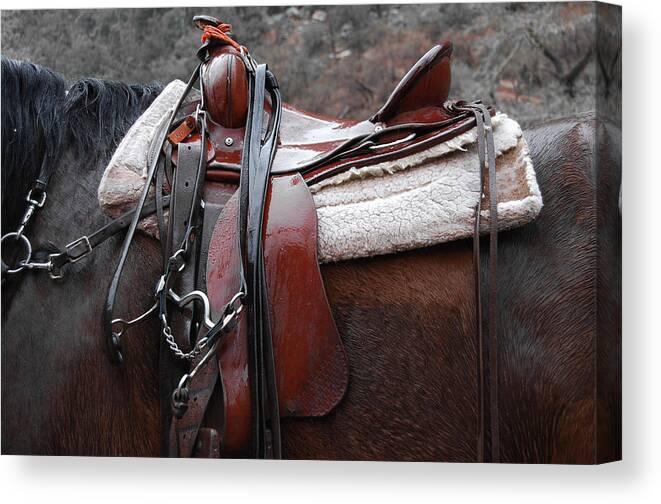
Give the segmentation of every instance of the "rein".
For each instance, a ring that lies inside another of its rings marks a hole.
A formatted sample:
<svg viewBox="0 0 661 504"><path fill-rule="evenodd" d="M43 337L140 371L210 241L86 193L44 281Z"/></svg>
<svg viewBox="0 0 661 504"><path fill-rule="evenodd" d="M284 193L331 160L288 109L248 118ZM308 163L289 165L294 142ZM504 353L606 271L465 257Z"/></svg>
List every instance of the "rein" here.
<svg viewBox="0 0 661 504"><path fill-rule="evenodd" d="M478 362L478 461L485 462L486 444L487 414L485 391L485 383L489 383L489 416L491 447L491 462L500 462L498 392L498 340L497 323L498 315L497 254L498 220L495 154L491 117L486 107L480 103L468 104L459 102L456 107L466 110L474 115L476 122L478 147L479 171L481 193L475 211L475 222L473 236L473 259L475 278ZM488 341L484 338L483 302L481 292L480 244L482 201L484 194L484 178L486 170L489 184L489 269L488 292L488 315L487 319ZM489 373L487 377L484 354L487 353L489 360Z"/></svg>

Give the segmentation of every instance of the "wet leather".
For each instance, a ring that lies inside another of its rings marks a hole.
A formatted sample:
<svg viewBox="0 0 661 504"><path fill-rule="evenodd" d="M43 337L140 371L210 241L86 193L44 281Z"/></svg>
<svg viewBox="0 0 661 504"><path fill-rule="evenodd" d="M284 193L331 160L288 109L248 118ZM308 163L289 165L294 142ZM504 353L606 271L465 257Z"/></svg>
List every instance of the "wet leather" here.
<svg viewBox="0 0 661 504"><path fill-rule="evenodd" d="M272 177L267 194L263 245L274 350L280 412L282 417L321 416L328 414L339 402L345 394L349 378L348 362L325 292L317 259L316 212L308 188L299 174ZM251 393L249 379L246 317L242 316L237 329L226 337L218 351L227 401L227 418L247 420L228 422L223 442L223 455L241 457L250 441ZM213 309L219 311L239 286L236 223L239 197L236 193L223 209L212 235L207 265L207 290Z"/></svg>

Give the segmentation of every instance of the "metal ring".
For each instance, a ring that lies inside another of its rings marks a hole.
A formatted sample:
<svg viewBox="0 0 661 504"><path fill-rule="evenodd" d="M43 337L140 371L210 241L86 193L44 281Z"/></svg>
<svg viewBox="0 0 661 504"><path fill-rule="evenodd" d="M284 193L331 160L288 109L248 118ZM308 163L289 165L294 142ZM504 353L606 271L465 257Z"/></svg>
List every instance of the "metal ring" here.
<svg viewBox="0 0 661 504"><path fill-rule="evenodd" d="M175 392L180 391L187 385L190 379L190 378L189 374L184 374L180 380Z"/></svg>
<svg viewBox="0 0 661 504"><path fill-rule="evenodd" d="M170 261L177 259L180 256L185 254L186 252L185 248L180 248L170 257ZM182 263L177 270L177 272L181 272L185 269L186 265L186 261L182 261Z"/></svg>
<svg viewBox="0 0 661 504"><path fill-rule="evenodd" d="M232 320L242 312L244 306L241 300L247 295L242 291L240 291L235 294L225 306L222 316L221 322L223 325L223 327L227 326Z"/></svg>
<svg viewBox="0 0 661 504"><path fill-rule="evenodd" d="M232 306L234 309L234 306L237 302L246 297L246 293L241 290L240 290L232 297L228 303L228 305ZM243 305L241 302L239 305L239 310Z"/></svg>
<svg viewBox="0 0 661 504"><path fill-rule="evenodd" d="M129 324L124 320L122 319L115 319L111 321L111 325L113 328L113 333L117 338L121 338L124 332L128 327ZM121 328L117 331L114 330L114 326L121 326Z"/></svg>
<svg viewBox="0 0 661 504"><path fill-rule="evenodd" d="M0 243L4 242L4 240L11 237L15 237L17 241L21 241L25 248L26 252L26 256L23 260L18 262L18 267L13 269L6 270L6 274L7 273L11 274L19 272L24 269L26 264L30 262L32 251L31 243L30 242L25 235L15 232L11 232L6 234L0 239Z"/></svg>

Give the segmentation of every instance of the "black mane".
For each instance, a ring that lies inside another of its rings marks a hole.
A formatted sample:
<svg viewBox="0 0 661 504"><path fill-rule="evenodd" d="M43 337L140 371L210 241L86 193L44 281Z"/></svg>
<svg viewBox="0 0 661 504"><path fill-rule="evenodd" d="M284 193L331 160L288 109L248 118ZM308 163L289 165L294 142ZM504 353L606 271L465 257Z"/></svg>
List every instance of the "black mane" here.
<svg viewBox="0 0 661 504"><path fill-rule="evenodd" d="M1 172L2 192L2 223L3 233L7 232L7 226L17 223L24 209L23 199L38 175L41 165L46 157L47 163L56 163L61 148L63 116L63 105L65 97L65 81L62 76L46 68L26 62L18 61L2 58L1 67L1 114L2 168Z"/></svg>
<svg viewBox="0 0 661 504"><path fill-rule="evenodd" d="M71 149L82 167L96 167L98 159L109 156L130 126L162 90L161 84L131 85L120 82L86 78L75 82L67 89L66 81L61 75L41 66L26 62L2 58L2 168L1 172L2 192L2 233L8 232L16 227L25 208L24 197L33 184L45 159L51 171L56 169L63 151Z"/></svg>
<svg viewBox="0 0 661 504"><path fill-rule="evenodd" d="M162 90L163 86L159 84L141 85L131 85L116 81L110 81L91 78L85 78L76 82L69 88L65 102L65 114L67 121L68 140L79 157L88 152L96 152L98 156L104 153L100 151L105 147L114 150L129 128Z"/></svg>

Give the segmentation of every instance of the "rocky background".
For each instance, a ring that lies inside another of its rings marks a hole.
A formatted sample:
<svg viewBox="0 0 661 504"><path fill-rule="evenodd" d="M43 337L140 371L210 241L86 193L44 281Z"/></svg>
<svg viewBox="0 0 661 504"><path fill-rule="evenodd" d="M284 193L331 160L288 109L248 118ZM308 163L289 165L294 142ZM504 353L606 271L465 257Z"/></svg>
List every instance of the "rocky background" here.
<svg viewBox="0 0 661 504"><path fill-rule="evenodd" d="M257 60L267 62L280 81L286 101L311 111L344 117L365 118L378 109L407 70L438 41L448 39L454 42L452 98L483 99L527 125L549 119L597 109L619 123L621 112L621 8L595 3L478 3L472 4L372 5L138 9L3 11L1 15L2 56L25 59L52 68L70 79L87 76L143 83L186 78L194 66L199 34L190 21L194 14L207 13L232 24L239 41L248 47Z"/></svg>

